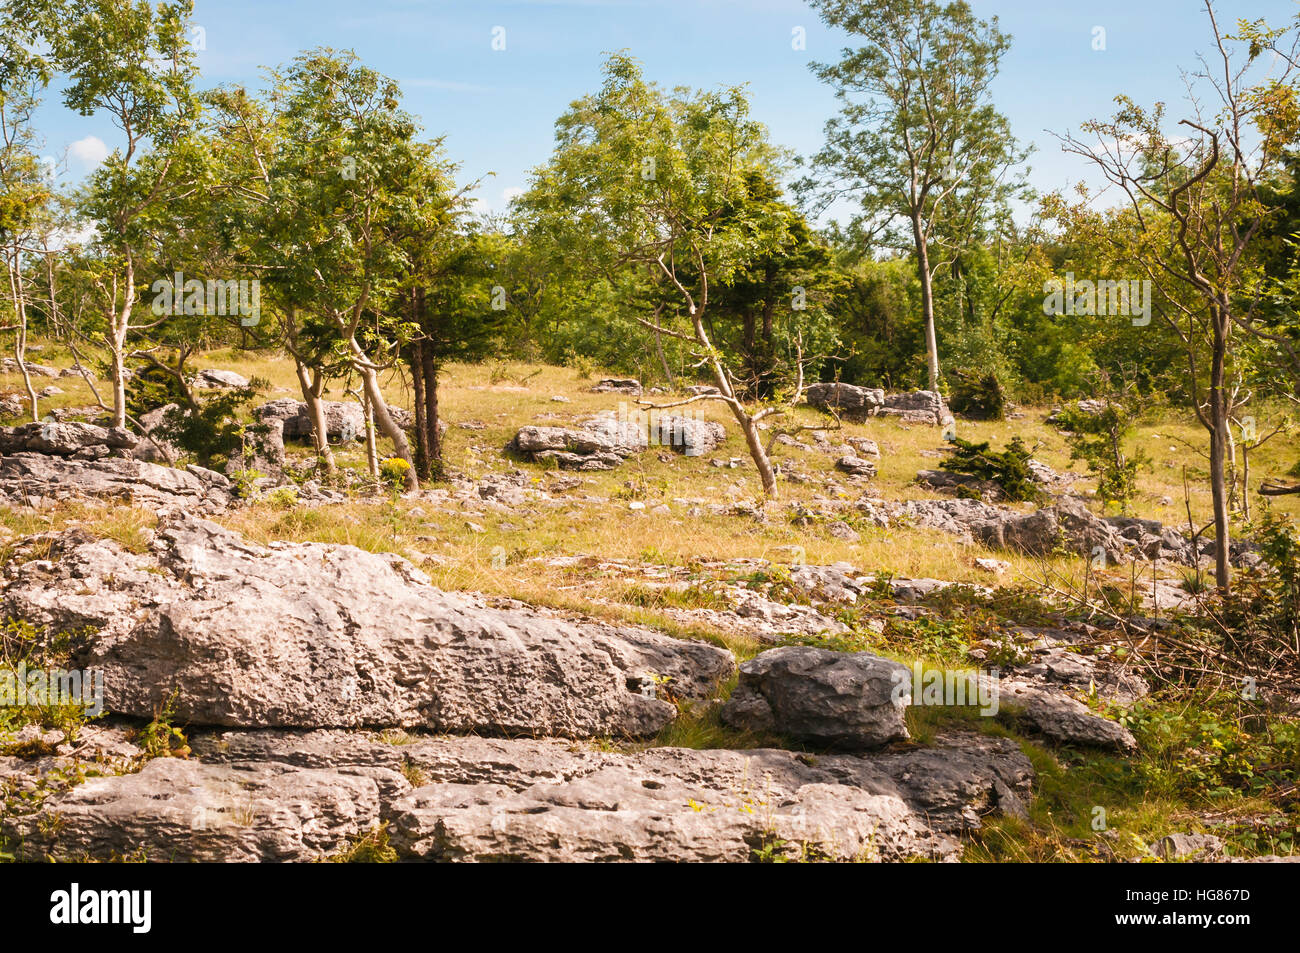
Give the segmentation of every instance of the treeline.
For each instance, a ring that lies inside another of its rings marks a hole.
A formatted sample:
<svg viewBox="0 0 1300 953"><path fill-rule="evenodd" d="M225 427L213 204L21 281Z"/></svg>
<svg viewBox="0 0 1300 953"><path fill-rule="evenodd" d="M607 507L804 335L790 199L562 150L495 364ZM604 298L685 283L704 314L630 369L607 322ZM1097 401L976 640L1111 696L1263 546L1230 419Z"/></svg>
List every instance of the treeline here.
<svg viewBox="0 0 1300 953"><path fill-rule="evenodd" d="M742 86L710 90L656 86L626 52L608 57L600 86L557 118L555 149L505 215L475 215L472 182L402 106L399 85L344 52L316 48L267 73L262 87L200 88L191 39L191 4L114 0L8 0L0 5L0 235L9 283L2 313L33 420L42 412L25 367L30 334L65 342L119 427L164 398L196 417L212 410L190 387L192 355L217 343L280 351L294 361L323 469L335 468L319 407L325 381L344 381L411 469L411 483L441 475L437 404L438 369L451 360L514 358L608 368L675 385L709 382L738 419L769 492L776 491L757 430L764 417L785 414L814 379L945 392L957 410L999 414L1007 398L1037 401L1114 392L1115 400L1158 395L1193 414L1210 432L1218 538L1226 541L1228 494L1222 475L1246 435L1232 432L1265 399L1296 399L1300 365L1297 170L1296 26L1246 22L1223 28L1207 3L1207 30L1219 53L1192 78L1206 96L1178 117L1119 97L1117 115L1062 135L1061 146L1092 161L1108 192L1034 195L1025 184L1027 154L988 92L1011 38L960 2L813 0L819 14L854 39L840 59L813 67L840 99L819 153L801 160L770 139ZM34 111L44 96L118 127L119 146L75 189L59 190L43 160ZM417 396L413 438L394 421L380 384L399 371Z"/></svg>

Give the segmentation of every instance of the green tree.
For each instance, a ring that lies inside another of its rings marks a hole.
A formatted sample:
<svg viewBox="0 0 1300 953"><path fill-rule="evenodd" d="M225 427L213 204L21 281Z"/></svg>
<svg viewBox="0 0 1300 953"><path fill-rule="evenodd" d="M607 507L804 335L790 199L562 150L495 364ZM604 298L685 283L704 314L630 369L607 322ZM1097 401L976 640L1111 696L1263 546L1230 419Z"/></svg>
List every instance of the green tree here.
<svg viewBox="0 0 1300 953"><path fill-rule="evenodd" d="M655 406L661 410L712 398L724 402L740 425L766 494L776 495L775 476L761 439L758 421L784 410L773 405L750 413L738 391L739 367L708 330L718 289L727 287L746 266L776 253L784 239L785 217L764 215L763 191L749 192L767 180L753 173L776 170L782 157L767 141L763 127L748 117L748 100L740 87L710 92L675 91L669 95L644 80L639 65L628 55L615 54L605 63L603 89L574 103L557 122L557 146L550 163L535 173L530 191L518 204L529 234L546 234L589 270L615 285L629 272L648 284L647 309L634 315L636 323L660 339L671 338L684 343L701 366L707 368L719 393Z"/></svg>
<svg viewBox="0 0 1300 953"><path fill-rule="evenodd" d="M841 104L840 114L826 123L826 143L814 159L818 181L804 181L804 191L820 190L824 203L848 197L860 202L859 233L898 248L911 247L920 284L929 388L940 389L940 366L936 331L934 286L936 274L980 236L991 216L1023 187L1012 171L1028 154L1017 146L1005 118L991 105L989 88L1011 39L999 31L996 18L986 22L975 17L966 1L942 4L933 0L814 0L814 6L828 25L849 32L861 45L845 49L839 62L814 64L814 72L834 89Z"/></svg>
<svg viewBox="0 0 1300 953"><path fill-rule="evenodd" d="M1193 115L1179 122L1190 138L1176 142L1166 131L1163 103L1146 110L1124 95L1116 99L1119 109L1112 120L1084 123L1086 138L1063 136L1064 148L1095 163L1126 198L1125 228L1108 233L1118 259L1131 264L1151 283L1161 319L1181 343L1196 418L1209 434L1210 479L1216 542L1215 583L1222 594L1230 593L1230 492L1226 470L1233 456L1230 425L1235 408L1231 377L1236 331L1257 332L1258 303L1264 295L1263 277L1252 261L1252 251L1270 212L1260 193L1300 126L1293 80L1294 64L1287 64L1262 86L1251 84L1250 67L1264 49L1252 41L1244 52L1219 30L1212 2L1205 3L1217 54L1192 79L1212 97L1214 112L1192 97ZM1080 207L1078 219L1087 222L1091 212Z"/></svg>
<svg viewBox="0 0 1300 953"><path fill-rule="evenodd" d="M66 105L83 115L105 113L124 136L125 146L114 150L92 175L81 198L81 215L97 223L104 256L96 281L107 320L103 342L109 351L113 390L113 424L126 426L125 365L139 294L137 271L155 230L169 225L169 203L188 187L177 174L200 105L191 85L197 72L186 24L192 10L191 0L153 4L144 0L71 0L50 38L59 69L69 77L62 96Z"/></svg>

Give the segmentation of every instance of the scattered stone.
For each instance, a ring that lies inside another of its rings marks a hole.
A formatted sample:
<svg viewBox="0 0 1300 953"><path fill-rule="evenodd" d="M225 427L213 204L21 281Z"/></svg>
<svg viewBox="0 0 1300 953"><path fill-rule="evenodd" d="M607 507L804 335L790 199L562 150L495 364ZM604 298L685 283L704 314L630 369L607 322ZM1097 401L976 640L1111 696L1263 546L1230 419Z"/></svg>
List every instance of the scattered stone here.
<svg viewBox="0 0 1300 953"><path fill-rule="evenodd" d="M879 458L881 455L879 447L876 441L867 438L859 437L848 437L845 442L859 455L865 457L874 457Z"/></svg>
<svg viewBox="0 0 1300 953"><path fill-rule="evenodd" d="M876 465L868 460L852 455L846 455L839 458L835 464L836 469L854 476L870 478L874 478L876 474Z"/></svg>
<svg viewBox="0 0 1300 953"><path fill-rule="evenodd" d="M232 371L213 368L199 370L191 382L192 386L199 389L227 389L244 388L250 386L250 381L241 375Z"/></svg>
<svg viewBox="0 0 1300 953"><path fill-rule="evenodd" d="M835 538L848 541L855 542L860 541L860 534L853 529L850 525L841 520L837 520L829 524L827 528L828 534Z"/></svg>
<svg viewBox="0 0 1300 953"><path fill-rule="evenodd" d="M1165 861L1186 860L1206 861L1220 859L1223 853L1224 843L1221 838L1213 835L1203 834L1176 833L1160 838L1150 846L1151 855Z"/></svg>
<svg viewBox="0 0 1300 953"><path fill-rule="evenodd" d="M60 377L60 369L28 361L24 364L29 376L54 378ZM16 359L11 357L5 357L0 363L0 367L5 373L20 374L22 369Z"/></svg>
<svg viewBox="0 0 1300 953"><path fill-rule="evenodd" d="M911 673L905 666L864 652L844 653L810 647L790 646L769 650L740 666L740 681L720 713L724 722L732 727L759 732L772 732L800 741L857 751L909 738L903 715L910 695Z"/></svg>
<svg viewBox="0 0 1300 953"><path fill-rule="evenodd" d="M596 393L617 393L632 396L640 396L642 392L642 386L639 380L632 378L606 378L601 380L590 389Z"/></svg>

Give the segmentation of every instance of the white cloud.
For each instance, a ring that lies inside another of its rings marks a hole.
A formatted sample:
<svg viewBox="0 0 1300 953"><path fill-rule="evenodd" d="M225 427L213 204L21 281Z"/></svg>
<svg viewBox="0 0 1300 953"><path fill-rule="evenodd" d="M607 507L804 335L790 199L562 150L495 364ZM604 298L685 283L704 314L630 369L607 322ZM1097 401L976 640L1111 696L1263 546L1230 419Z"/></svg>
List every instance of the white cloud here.
<svg viewBox="0 0 1300 953"><path fill-rule="evenodd" d="M510 187L503 190L502 197L504 205L508 206L511 201L525 194L525 189L517 187Z"/></svg>
<svg viewBox="0 0 1300 953"><path fill-rule="evenodd" d="M51 238L50 244L53 249L65 249L71 246L81 246L95 240L97 232L97 226L94 222L80 221L72 229L56 229Z"/></svg>
<svg viewBox="0 0 1300 953"><path fill-rule="evenodd" d="M96 167L106 159L109 153L107 145L98 137L91 135L73 142L69 147L69 157L88 170Z"/></svg>

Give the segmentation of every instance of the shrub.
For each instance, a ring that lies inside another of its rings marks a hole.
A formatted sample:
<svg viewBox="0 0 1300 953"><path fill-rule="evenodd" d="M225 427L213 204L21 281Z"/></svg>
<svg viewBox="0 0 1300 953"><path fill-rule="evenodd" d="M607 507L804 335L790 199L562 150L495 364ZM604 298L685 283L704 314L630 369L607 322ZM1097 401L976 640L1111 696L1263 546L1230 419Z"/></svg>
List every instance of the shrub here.
<svg viewBox="0 0 1300 953"><path fill-rule="evenodd" d="M380 474L384 481L399 490L406 485L410 468L410 464L402 458L395 457L385 459L380 466Z"/></svg>
<svg viewBox="0 0 1300 953"><path fill-rule="evenodd" d="M952 372L952 393L948 404L953 411L974 419L989 420L999 420L1005 417L1007 402L1007 395L996 372L990 371L982 374L975 371L957 370Z"/></svg>
<svg viewBox="0 0 1300 953"><path fill-rule="evenodd" d="M1035 501L1043 495L1035 483L1028 465L1031 453L1018 435L1012 439L1003 451L991 451L989 442L975 443L958 438L953 439L945 468L953 472L965 474L996 484L1010 501Z"/></svg>
<svg viewBox="0 0 1300 953"><path fill-rule="evenodd" d="M1126 513L1135 494L1138 470L1147 463L1147 458L1141 452L1131 455L1125 454L1124 443L1132 431L1133 410L1122 399L1106 399L1101 410L1089 414L1072 406L1061 413L1061 422L1066 432L1065 438L1071 449L1071 459L1085 461L1098 482L1097 496L1105 505L1117 507Z"/></svg>

